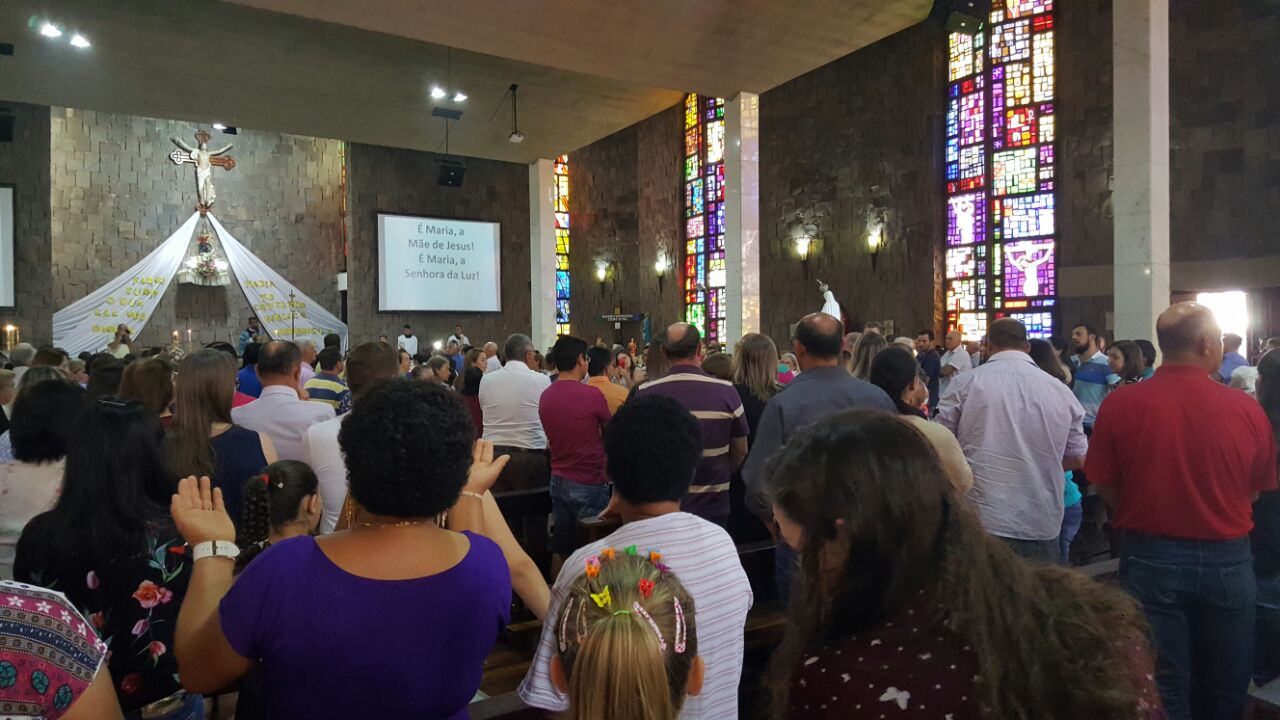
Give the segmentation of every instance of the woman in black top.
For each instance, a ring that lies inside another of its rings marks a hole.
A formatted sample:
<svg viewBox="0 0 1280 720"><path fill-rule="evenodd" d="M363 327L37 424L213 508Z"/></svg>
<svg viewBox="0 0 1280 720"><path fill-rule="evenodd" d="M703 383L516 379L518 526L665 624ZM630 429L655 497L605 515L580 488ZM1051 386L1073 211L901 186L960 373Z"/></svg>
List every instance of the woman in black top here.
<svg viewBox="0 0 1280 720"><path fill-rule="evenodd" d="M784 388L776 381L779 356L773 340L762 334L751 333L744 336L734 349L733 368L734 386L740 396L749 428L748 442L749 446L753 443L763 412L769 400ZM745 497L745 485L739 471L732 474L730 490L731 512L729 523L729 532L736 542L747 542L768 538L767 529L747 507Z"/></svg>

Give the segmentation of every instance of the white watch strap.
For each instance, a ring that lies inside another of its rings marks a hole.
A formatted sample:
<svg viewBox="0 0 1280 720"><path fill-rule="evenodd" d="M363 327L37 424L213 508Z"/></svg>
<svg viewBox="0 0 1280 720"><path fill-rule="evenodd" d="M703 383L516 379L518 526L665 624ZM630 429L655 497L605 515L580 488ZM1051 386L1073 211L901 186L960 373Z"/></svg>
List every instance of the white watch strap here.
<svg viewBox="0 0 1280 720"><path fill-rule="evenodd" d="M193 562L208 557L215 557L236 558L240 553L240 549L234 543L227 541L207 541L196 544L192 548L192 554Z"/></svg>

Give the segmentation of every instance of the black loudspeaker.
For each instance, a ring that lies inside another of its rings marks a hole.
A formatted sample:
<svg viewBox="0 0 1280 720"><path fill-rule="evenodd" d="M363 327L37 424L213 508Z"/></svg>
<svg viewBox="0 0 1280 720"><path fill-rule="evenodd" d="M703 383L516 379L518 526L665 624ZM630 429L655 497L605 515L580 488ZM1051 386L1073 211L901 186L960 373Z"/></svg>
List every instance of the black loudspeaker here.
<svg viewBox="0 0 1280 720"><path fill-rule="evenodd" d="M0 142L8 143L13 141L14 133L14 115L4 112L0 112Z"/></svg>
<svg viewBox="0 0 1280 720"><path fill-rule="evenodd" d="M958 32L972 35L978 33L990 14L990 0L946 0L947 12L945 25L948 32Z"/></svg>
<svg viewBox="0 0 1280 720"><path fill-rule="evenodd" d="M438 160L438 185L450 187L458 187L462 186L465 174L465 164L459 161L447 158Z"/></svg>

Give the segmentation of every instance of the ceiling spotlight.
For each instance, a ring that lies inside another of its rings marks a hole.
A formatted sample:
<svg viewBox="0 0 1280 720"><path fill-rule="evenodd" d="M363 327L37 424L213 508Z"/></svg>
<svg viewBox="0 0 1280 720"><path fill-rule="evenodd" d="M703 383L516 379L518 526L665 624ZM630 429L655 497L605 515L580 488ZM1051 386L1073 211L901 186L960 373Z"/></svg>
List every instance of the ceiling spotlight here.
<svg viewBox="0 0 1280 720"><path fill-rule="evenodd" d="M525 139L525 134L519 131L515 131L510 135L508 139L510 143L517 144L522 143Z"/></svg>
<svg viewBox="0 0 1280 720"><path fill-rule="evenodd" d="M447 95L446 91L442 88L438 86L432 86L430 93L432 98L437 99L444 99Z"/></svg>
<svg viewBox="0 0 1280 720"><path fill-rule="evenodd" d="M221 131L226 130L227 126L225 124L217 122L212 123L212 128L216 130Z"/></svg>
<svg viewBox="0 0 1280 720"><path fill-rule="evenodd" d="M468 96L464 93L460 91L454 94L453 99L454 102L462 102L467 100Z"/></svg>
<svg viewBox="0 0 1280 720"><path fill-rule="evenodd" d="M40 28L40 34L46 37L53 38L61 37L63 33L62 30L55 25L49 22L44 22Z"/></svg>
<svg viewBox="0 0 1280 720"><path fill-rule="evenodd" d="M76 48L83 49L90 47L91 45L90 41L82 35L76 32L70 40L70 44Z"/></svg>

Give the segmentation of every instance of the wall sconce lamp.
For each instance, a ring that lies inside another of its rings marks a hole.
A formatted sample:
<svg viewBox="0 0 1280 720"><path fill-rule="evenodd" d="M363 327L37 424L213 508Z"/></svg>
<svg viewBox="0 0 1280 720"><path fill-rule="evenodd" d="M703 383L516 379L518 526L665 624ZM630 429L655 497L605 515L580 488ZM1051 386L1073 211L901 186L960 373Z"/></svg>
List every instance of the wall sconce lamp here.
<svg viewBox="0 0 1280 720"><path fill-rule="evenodd" d="M665 254L660 252L657 257L654 264L654 270L658 280L659 290L662 293L664 277L670 266L669 260Z"/></svg>
<svg viewBox="0 0 1280 720"><path fill-rule="evenodd" d="M878 254L884 243L884 227L882 223L875 223L868 229L867 244L870 254L873 270L876 269Z"/></svg>
<svg viewBox="0 0 1280 720"><path fill-rule="evenodd" d="M605 284L609 277L610 273L610 264L608 261L600 260L596 262L596 267L595 276L600 286L601 294L604 295Z"/></svg>
<svg viewBox="0 0 1280 720"><path fill-rule="evenodd" d="M794 249L797 256L800 260L802 265L805 277L809 277L809 272L808 263L814 252L815 238L811 235L806 233L795 237L793 241Z"/></svg>

